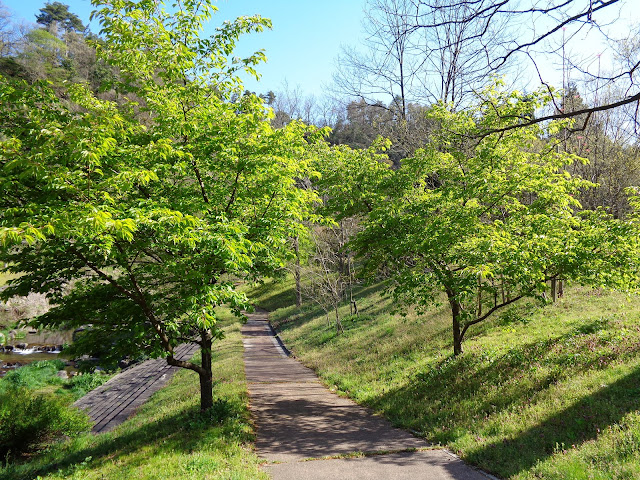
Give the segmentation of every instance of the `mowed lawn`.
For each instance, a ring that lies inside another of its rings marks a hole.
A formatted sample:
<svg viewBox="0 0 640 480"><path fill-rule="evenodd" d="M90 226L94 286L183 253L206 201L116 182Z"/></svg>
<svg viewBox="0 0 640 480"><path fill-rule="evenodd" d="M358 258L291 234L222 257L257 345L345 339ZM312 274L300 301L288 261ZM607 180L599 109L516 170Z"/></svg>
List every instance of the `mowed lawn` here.
<svg viewBox="0 0 640 480"><path fill-rule="evenodd" d="M471 463L506 479L640 479L640 297L573 286L559 302L543 307L524 302L469 330L465 342L463 355L453 358L449 311L444 304L421 316L410 311L405 317L394 313L383 284L361 288L357 296L361 315L350 317L348 305L341 309L345 332L337 336L332 316L326 317L323 311L311 307L295 308L291 282L266 284L249 290L261 306L274 310L271 317L288 347L307 365L316 370L327 384L432 442L447 446Z"/></svg>

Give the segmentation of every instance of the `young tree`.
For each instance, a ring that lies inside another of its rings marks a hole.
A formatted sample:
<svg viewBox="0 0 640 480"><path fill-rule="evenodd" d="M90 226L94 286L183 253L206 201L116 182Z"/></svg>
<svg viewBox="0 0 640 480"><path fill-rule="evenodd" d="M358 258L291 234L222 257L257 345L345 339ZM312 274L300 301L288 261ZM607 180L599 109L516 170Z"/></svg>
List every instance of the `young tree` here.
<svg viewBox="0 0 640 480"><path fill-rule="evenodd" d="M282 266L290 252L286 241L299 233L317 196L312 190L297 188L297 178L314 177L309 168L309 148L322 134L296 121L277 131L271 127L264 103L254 95L244 95L236 73L241 70L256 74L254 68L265 56L260 52L243 59L232 58L233 48L241 35L271 26L269 21L258 16L223 23L211 38L200 38L203 24L216 9L210 2L188 0L166 10L159 2L96 1L104 42L99 47L101 55L120 70L120 91L132 92L138 100L115 103L97 99L85 85L72 85L61 100L47 85L0 80L0 187L5 194L0 199L0 261L7 262L10 270L22 273L2 292L3 298L35 292L45 293L56 307L36 321L46 326L91 325L76 349L106 346L112 356L142 352L166 358L169 364L194 371L199 375L202 410L212 406L212 342L223 334L216 322L216 307L227 303L237 315L248 304L244 295L236 291L231 276L256 278ZM175 358L175 347L184 342L196 343L201 349L202 363Z"/></svg>
<svg viewBox="0 0 640 480"><path fill-rule="evenodd" d="M325 227L314 229L310 232L313 245L307 264L301 270L303 278L302 289L302 295L319 306L325 311L328 325L330 313L334 313L336 334L340 334L344 331L339 312L339 307L344 298L348 284L348 279L341 270L340 241L340 230L336 228Z"/></svg>
<svg viewBox="0 0 640 480"><path fill-rule="evenodd" d="M637 234L632 224L614 219L601 211L578 211L580 205L574 197L590 182L569 175L564 168L568 163L581 161L580 157L559 151L545 137L559 129L560 125L529 126L471 141L477 131L498 128L507 122L504 118L525 117L550 98L542 93L525 96L515 93L503 93L494 89L484 94L491 100L468 112L453 113L443 106L435 106L430 115L440 124L440 131L425 148L406 160L390 181L378 185L377 190L385 189L386 201L374 203L363 224L363 231L355 238L355 248L372 269L384 268L392 272L395 281L394 294L400 300L423 307L438 301L441 291L445 294L451 311L454 355L461 354L463 340L469 328L485 320L498 310L524 297L543 298L546 282L556 278L573 279L587 284L612 287L634 284L637 273Z"/></svg>

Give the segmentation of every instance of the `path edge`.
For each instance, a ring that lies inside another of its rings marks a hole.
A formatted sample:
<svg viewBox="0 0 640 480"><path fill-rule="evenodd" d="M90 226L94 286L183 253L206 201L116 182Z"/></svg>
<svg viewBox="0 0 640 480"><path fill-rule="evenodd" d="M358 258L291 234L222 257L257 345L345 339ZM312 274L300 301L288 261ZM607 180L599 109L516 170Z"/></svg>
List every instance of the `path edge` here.
<svg viewBox="0 0 640 480"><path fill-rule="evenodd" d="M261 307L256 306L255 309L256 314L259 311L267 315L267 324L271 333L284 353L289 357L298 360L291 350L289 350L272 324L269 317L271 312ZM502 480L498 477L497 477L475 465L471 464L449 449L445 447L446 448L438 448L453 458L458 460L485 477L490 480ZM433 447L434 445L423 437L417 434L418 432L398 426L393 426L393 428L398 428L406 431L417 438L420 438L426 441L428 445ZM389 421L385 416L370 409L369 407L362 405L349 396L345 397L354 402L358 405L368 410L375 415L379 415ZM324 382L318 377L322 384Z"/></svg>

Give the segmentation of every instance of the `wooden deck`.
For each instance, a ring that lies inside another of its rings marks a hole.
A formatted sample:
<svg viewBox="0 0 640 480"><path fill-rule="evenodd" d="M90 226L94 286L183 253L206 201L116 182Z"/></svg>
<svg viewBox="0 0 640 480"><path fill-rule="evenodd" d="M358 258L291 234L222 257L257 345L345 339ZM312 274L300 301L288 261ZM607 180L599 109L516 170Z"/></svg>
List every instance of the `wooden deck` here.
<svg viewBox="0 0 640 480"><path fill-rule="evenodd" d="M165 358L146 361L125 370L115 376L103 385L92 391L75 402L74 405L86 411L94 423L93 432L99 433L111 430L131 416L137 408L147 401L152 394L163 386L179 368L167 365ZM183 344L176 349L176 359L190 359L199 347L192 344Z"/></svg>

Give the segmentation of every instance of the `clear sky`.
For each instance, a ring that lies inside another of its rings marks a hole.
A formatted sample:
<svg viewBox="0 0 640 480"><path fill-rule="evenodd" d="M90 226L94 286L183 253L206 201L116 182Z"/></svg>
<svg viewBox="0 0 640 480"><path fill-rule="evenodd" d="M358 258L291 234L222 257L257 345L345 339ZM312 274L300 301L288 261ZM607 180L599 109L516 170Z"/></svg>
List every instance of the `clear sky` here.
<svg viewBox="0 0 640 480"><path fill-rule="evenodd" d="M215 27L224 21L243 15L259 14L272 20L273 30L247 36L239 43L238 55L261 49L266 51L268 62L257 69L263 74L260 83L246 80L245 87L259 94L271 90L281 90L285 79L291 88L299 86L305 94L321 95L325 85L331 82L335 60L342 45L354 45L358 42L365 0L217 0L219 11L211 20L211 26ZM30 23L35 21L35 16L45 4L46 0L0 0L6 6L18 17ZM93 7L89 0L57 0L63 3L96 33L99 29L97 21L88 22Z"/></svg>
<svg viewBox="0 0 640 480"><path fill-rule="evenodd" d="M259 14L272 20L273 30L245 36L239 44L237 55L242 56L259 49L265 49L268 62L258 67L263 79L258 83L247 78L244 87L257 93L265 93L270 90L283 90L283 83L287 81L291 89L299 87L303 94L321 96L325 86L330 85L335 68L335 61L342 45L358 46L361 42L363 10L366 0L217 0L219 10L210 23L211 30L224 21L242 15ZM624 0L607 10L604 17L598 16L598 21L617 20L610 28L614 36L624 36L629 30L629 23L640 23L640 10L637 6L638 0ZM605 50L597 35L583 36L579 34L570 50L574 54L590 60L592 69L598 66L600 59L597 55ZM5 5L18 17L28 22L35 22L35 16L47 0L0 0ZM93 8L89 0L58 0L69 6L93 32L98 33L99 27L96 21L89 23L89 16ZM544 79L558 86L562 85L562 68L556 57L538 62ZM524 72L518 86L528 89L535 88L538 83L536 72L530 69ZM526 26L531 29L543 27L544 20L539 19L536 25ZM603 70L608 62L605 54L602 58Z"/></svg>

